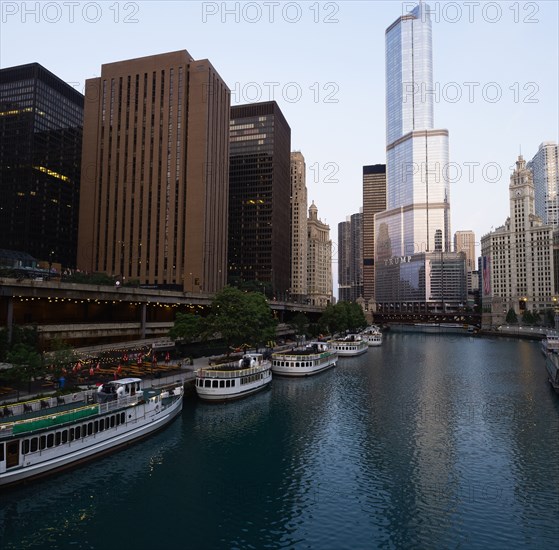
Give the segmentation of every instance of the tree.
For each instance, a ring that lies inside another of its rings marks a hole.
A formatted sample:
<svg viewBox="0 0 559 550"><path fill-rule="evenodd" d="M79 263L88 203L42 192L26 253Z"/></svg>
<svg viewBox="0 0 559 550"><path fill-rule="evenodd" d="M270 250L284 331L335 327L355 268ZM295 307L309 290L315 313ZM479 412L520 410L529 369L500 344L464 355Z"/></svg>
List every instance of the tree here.
<svg viewBox="0 0 559 550"><path fill-rule="evenodd" d="M218 333L229 347L240 347L246 344L257 346L261 343L275 338L275 328L277 323L267 302L264 295L260 293L246 293L232 287L226 287L217 294L212 302L210 314L207 319L207 333Z"/></svg>
<svg viewBox="0 0 559 550"><path fill-rule="evenodd" d="M516 313L513 308L510 308L506 316L506 323L509 324L514 324L518 323L518 318Z"/></svg>
<svg viewBox="0 0 559 550"><path fill-rule="evenodd" d="M43 375L42 359L40 354L27 344L17 343L7 355L7 359L13 366L9 371L8 376L18 382L27 382L30 390L31 381L38 376Z"/></svg>
<svg viewBox="0 0 559 550"><path fill-rule="evenodd" d="M73 364L77 361L78 357L70 345L62 340L56 338L51 341L51 351L48 355L47 364L52 367L55 378L58 379L63 374L63 370L67 370L69 372Z"/></svg>
<svg viewBox="0 0 559 550"><path fill-rule="evenodd" d="M189 313L182 313L178 312L173 326L169 333L170 338L174 340L181 339L184 343L189 344L202 335L203 329L203 320L200 316Z"/></svg>
<svg viewBox="0 0 559 550"><path fill-rule="evenodd" d="M363 327L367 324L365 316L362 309L358 304L353 302L341 301L334 305L329 305L324 311L319 322L329 333L342 332L349 330L354 332Z"/></svg>
<svg viewBox="0 0 559 550"><path fill-rule="evenodd" d="M292 319L289 324L289 325L294 331L297 337L302 337L308 335L309 326L309 322L307 317L303 312L298 312Z"/></svg>
<svg viewBox="0 0 559 550"><path fill-rule="evenodd" d="M534 317L533 313L529 310L525 310L522 316L522 321L524 324L533 325L535 320Z"/></svg>

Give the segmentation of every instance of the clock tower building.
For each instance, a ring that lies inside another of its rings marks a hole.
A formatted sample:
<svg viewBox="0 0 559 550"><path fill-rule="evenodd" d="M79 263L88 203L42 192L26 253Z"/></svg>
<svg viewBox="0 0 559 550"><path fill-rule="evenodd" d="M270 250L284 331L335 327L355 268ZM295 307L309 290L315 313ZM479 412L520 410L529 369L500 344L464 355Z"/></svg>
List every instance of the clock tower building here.
<svg viewBox="0 0 559 550"><path fill-rule="evenodd" d="M504 225L481 238L482 258L482 303L485 311L491 311L492 325L504 323L507 312L512 309L520 316L527 311L542 314L547 309L557 307L557 283L555 273L553 250L553 226L544 224L541 218L535 214L535 190L532 173L526 166L526 162L520 154L516 162L516 167L510 178L509 192L510 214Z"/></svg>

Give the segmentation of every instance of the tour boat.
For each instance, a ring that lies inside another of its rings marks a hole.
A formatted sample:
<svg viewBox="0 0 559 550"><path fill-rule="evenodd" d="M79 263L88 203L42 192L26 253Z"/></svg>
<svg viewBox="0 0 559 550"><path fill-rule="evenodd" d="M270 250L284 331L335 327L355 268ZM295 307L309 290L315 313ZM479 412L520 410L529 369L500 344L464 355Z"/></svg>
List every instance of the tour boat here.
<svg viewBox="0 0 559 550"><path fill-rule="evenodd" d="M297 349L273 353L272 358L272 370L273 374L288 376L309 376L320 372L335 366L337 361L337 353L327 342L310 342L307 346Z"/></svg>
<svg viewBox="0 0 559 550"><path fill-rule="evenodd" d="M0 488L47 475L113 451L151 434L169 424L182 410L184 388L182 384L144 388L141 378L122 378L101 385L95 390L85 390L78 393L55 397L45 397L21 403L11 403L0 406Z"/></svg>
<svg viewBox="0 0 559 550"><path fill-rule="evenodd" d="M343 338L331 340L330 343L333 350L337 351L339 356L356 356L365 353L368 348L368 344L360 335L350 334Z"/></svg>
<svg viewBox="0 0 559 550"><path fill-rule="evenodd" d="M544 356L547 356L549 352L558 353L559 351L559 335L553 335L549 334L542 340L541 345L541 350Z"/></svg>
<svg viewBox="0 0 559 550"><path fill-rule="evenodd" d="M368 346L380 346L382 343L382 333L377 325L372 325L360 333L361 337L366 341Z"/></svg>
<svg viewBox="0 0 559 550"><path fill-rule="evenodd" d="M548 379L554 390L559 394L559 354L551 352L546 355L546 368L548 372Z"/></svg>
<svg viewBox="0 0 559 550"><path fill-rule="evenodd" d="M195 383L196 392L201 399L214 402L238 399L254 393L263 389L269 385L272 379L271 366L271 361L267 359L260 353L246 353L239 361L197 369Z"/></svg>

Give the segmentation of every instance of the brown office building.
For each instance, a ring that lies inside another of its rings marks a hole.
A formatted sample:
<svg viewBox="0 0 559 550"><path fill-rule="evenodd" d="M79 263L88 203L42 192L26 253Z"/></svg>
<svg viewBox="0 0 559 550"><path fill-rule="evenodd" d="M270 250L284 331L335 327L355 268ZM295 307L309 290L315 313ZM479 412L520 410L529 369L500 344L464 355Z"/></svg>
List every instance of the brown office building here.
<svg viewBox="0 0 559 550"><path fill-rule="evenodd" d="M382 164L375 165L363 166L363 297L365 301L365 307L369 310L370 302L374 301L375 289L375 271L374 262L375 240L375 232L374 215L386 210L386 165Z"/></svg>
<svg viewBox="0 0 559 550"><path fill-rule="evenodd" d="M88 80L86 86L79 234L78 267L89 272L102 272L160 287L182 289L187 292L218 291L226 283L227 241L230 91L208 60L195 60L184 50L102 65L100 77Z"/></svg>
<svg viewBox="0 0 559 550"><path fill-rule="evenodd" d="M232 284L256 281L269 288L278 299L289 299L291 269L291 228L290 211L291 181L290 177L291 149L290 128L276 101L231 107L230 195L229 204L229 277Z"/></svg>

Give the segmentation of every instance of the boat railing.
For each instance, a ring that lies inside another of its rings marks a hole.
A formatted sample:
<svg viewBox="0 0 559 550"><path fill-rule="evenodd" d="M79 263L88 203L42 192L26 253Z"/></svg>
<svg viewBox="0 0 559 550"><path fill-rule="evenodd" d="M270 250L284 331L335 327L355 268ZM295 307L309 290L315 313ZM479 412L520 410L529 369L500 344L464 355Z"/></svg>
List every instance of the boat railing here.
<svg viewBox="0 0 559 550"><path fill-rule="evenodd" d="M103 403L98 403L99 414L107 413L121 408L135 405L143 398L142 394L135 394L137 395L120 397L114 400Z"/></svg>
<svg viewBox="0 0 559 550"><path fill-rule="evenodd" d="M0 425L0 438L8 437L13 434L16 435L23 433L27 433L52 427L74 422L80 419L97 414L98 410L98 406L94 404L92 405L86 405L75 408L63 410L39 416L16 420Z"/></svg>
<svg viewBox="0 0 559 550"><path fill-rule="evenodd" d="M201 368L196 371L196 375L201 378L218 378L222 379L227 378L236 378L262 372L266 367L265 363L256 366L243 369L237 369L219 370L219 367L205 368Z"/></svg>

